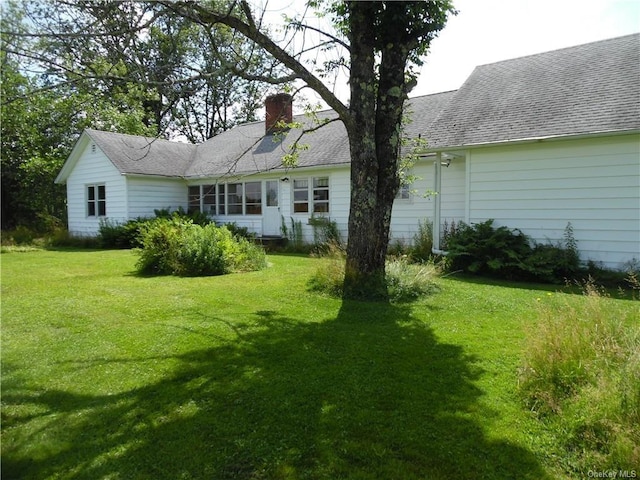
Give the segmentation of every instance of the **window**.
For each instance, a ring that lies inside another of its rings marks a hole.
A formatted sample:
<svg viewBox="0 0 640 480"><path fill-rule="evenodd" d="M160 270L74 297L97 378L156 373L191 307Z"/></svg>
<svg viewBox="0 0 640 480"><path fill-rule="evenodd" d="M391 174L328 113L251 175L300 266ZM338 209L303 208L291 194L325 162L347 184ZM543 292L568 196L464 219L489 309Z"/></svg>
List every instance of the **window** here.
<svg viewBox="0 0 640 480"><path fill-rule="evenodd" d="M230 216L235 214L242 215L243 213L243 183L238 183L236 184L227 184L227 212Z"/></svg>
<svg viewBox="0 0 640 480"><path fill-rule="evenodd" d="M206 213L216 214L216 185L202 185L202 195L203 211Z"/></svg>
<svg viewBox="0 0 640 480"><path fill-rule="evenodd" d="M226 213L226 202L225 198L226 186L225 184L218 184L217 186L218 200L218 214L223 215L227 214Z"/></svg>
<svg viewBox="0 0 640 480"><path fill-rule="evenodd" d="M410 199L410 185L406 184L407 185L401 185L396 196L396 199L406 200Z"/></svg>
<svg viewBox="0 0 640 480"><path fill-rule="evenodd" d="M304 213L309 211L308 205L309 195L308 188L309 184L308 180L294 180L293 184L294 209L294 213Z"/></svg>
<svg viewBox="0 0 640 480"><path fill-rule="evenodd" d="M313 181L313 213L329 213L329 180L326 176L322 178L314 178Z"/></svg>
<svg viewBox="0 0 640 480"><path fill-rule="evenodd" d="M245 210L247 215L258 215L262 214L262 182L246 182L245 185Z"/></svg>
<svg viewBox="0 0 640 480"><path fill-rule="evenodd" d="M310 211L314 213L329 213L329 181L328 177L317 177L310 180L306 179L298 179L293 181L294 213L309 213ZM312 198L312 206L309 205Z"/></svg>
<svg viewBox="0 0 640 480"><path fill-rule="evenodd" d="M106 189L105 185L87 185L87 216L106 216Z"/></svg>
<svg viewBox="0 0 640 480"><path fill-rule="evenodd" d="M188 189L188 211L189 213L193 212L197 212L201 211L200 204L201 195L200 192L200 186L189 186Z"/></svg>
<svg viewBox="0 0 640 480"><path fill-rule="evenodd" d="M226 184L217 184L190 186L188 188L188 212L200 211L213 215L262 215L262 182L257 182L253 182ZM275 201L277 207L277 181L275 182L276 192L276 197Z"/></svg>

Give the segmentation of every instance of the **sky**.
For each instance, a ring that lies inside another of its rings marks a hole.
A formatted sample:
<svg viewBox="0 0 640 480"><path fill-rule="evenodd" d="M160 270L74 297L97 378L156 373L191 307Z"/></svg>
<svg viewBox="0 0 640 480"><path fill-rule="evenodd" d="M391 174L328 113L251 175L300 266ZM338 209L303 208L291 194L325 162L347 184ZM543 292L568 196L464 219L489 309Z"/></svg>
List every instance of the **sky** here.
<svg viewBox="0 0 640 480"><path fill-rule="evenodd" d="M459 14L450 18L445 28L432 43L416 87L411 93L410 97L458 89L476 66L625 35L640 32L640 0L452 0ZM304 7L305 0L269 0L269 7L278 18L284 13L291 15ZM342 101L348 101L348 89L343 79L336 92ZM311 100L314 95L306 94Z"/></svg>
<svg viewBox="0 0 640 480"><path fill-rule="evenodd" d="M418 85L410 96L453 90L460 87L476 66L625 35L640 32L640 0L454 0L454 5L459 12L457 16L450 18L445 28L433 42L420 76Z"/></svg>

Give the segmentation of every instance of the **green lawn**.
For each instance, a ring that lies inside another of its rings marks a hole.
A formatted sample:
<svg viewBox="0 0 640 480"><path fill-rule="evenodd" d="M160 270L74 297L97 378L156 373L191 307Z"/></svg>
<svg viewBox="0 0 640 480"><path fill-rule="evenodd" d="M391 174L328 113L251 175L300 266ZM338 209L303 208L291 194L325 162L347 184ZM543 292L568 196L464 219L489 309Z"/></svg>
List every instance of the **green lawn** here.
<svg viewBox="0 0 640 480"><path fill-rule="evenodd" d="M306 282L323 260L293 256L270 256L271 267L259 272L205 278L141 277L134 274L135 255L129 251L36 251L2 254L2 479L441 479L539 479L559 477L553 435L529 416L516 392L524 325L536 318L536 304L558 294L523 285L513 288L447 278L439 279L439 292L422 301L402 306L345 302L308 293ZM635 308L631 301L611 300L622 308Z"/></svg>

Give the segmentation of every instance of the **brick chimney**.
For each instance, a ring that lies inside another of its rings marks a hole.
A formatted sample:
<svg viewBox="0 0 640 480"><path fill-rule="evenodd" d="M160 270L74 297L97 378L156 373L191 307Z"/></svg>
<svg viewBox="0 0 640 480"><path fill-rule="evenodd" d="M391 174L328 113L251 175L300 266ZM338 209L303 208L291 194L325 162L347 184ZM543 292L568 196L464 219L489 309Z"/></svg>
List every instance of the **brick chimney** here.
<svg viewBox="0 0 640 480"><path fill-rule="evenodd" d="M288 123L292 123L292 96L285 93L281 93L269 96L265 100L266 115L265 126L265 133L270 134L286 130L286 128L277 127L276 124L281 121Z"/></svg>

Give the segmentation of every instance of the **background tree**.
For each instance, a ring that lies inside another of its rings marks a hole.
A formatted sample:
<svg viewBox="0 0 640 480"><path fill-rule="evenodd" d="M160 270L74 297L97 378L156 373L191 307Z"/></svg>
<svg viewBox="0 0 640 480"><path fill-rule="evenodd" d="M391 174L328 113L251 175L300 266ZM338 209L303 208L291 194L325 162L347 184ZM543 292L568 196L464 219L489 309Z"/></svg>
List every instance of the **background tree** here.
<svg viewBox="0 0 640 480"><path fill-rule="evenodd" d="M231 74L210 51L227 49L242 50L241 38L226 28L205 28L179 16L169 15L155 3L117 2L112 3L39 1L35 2L7 2L2 4L0 47L1 75L0 105L2 162L2 229L24 225L44 231L54 223L63 223L66 217L65 188L53 181L83 128L92 128L135 134L184 138L192 142L200 142L239 123L254 120L264 90L256 83Z"/></svg>

